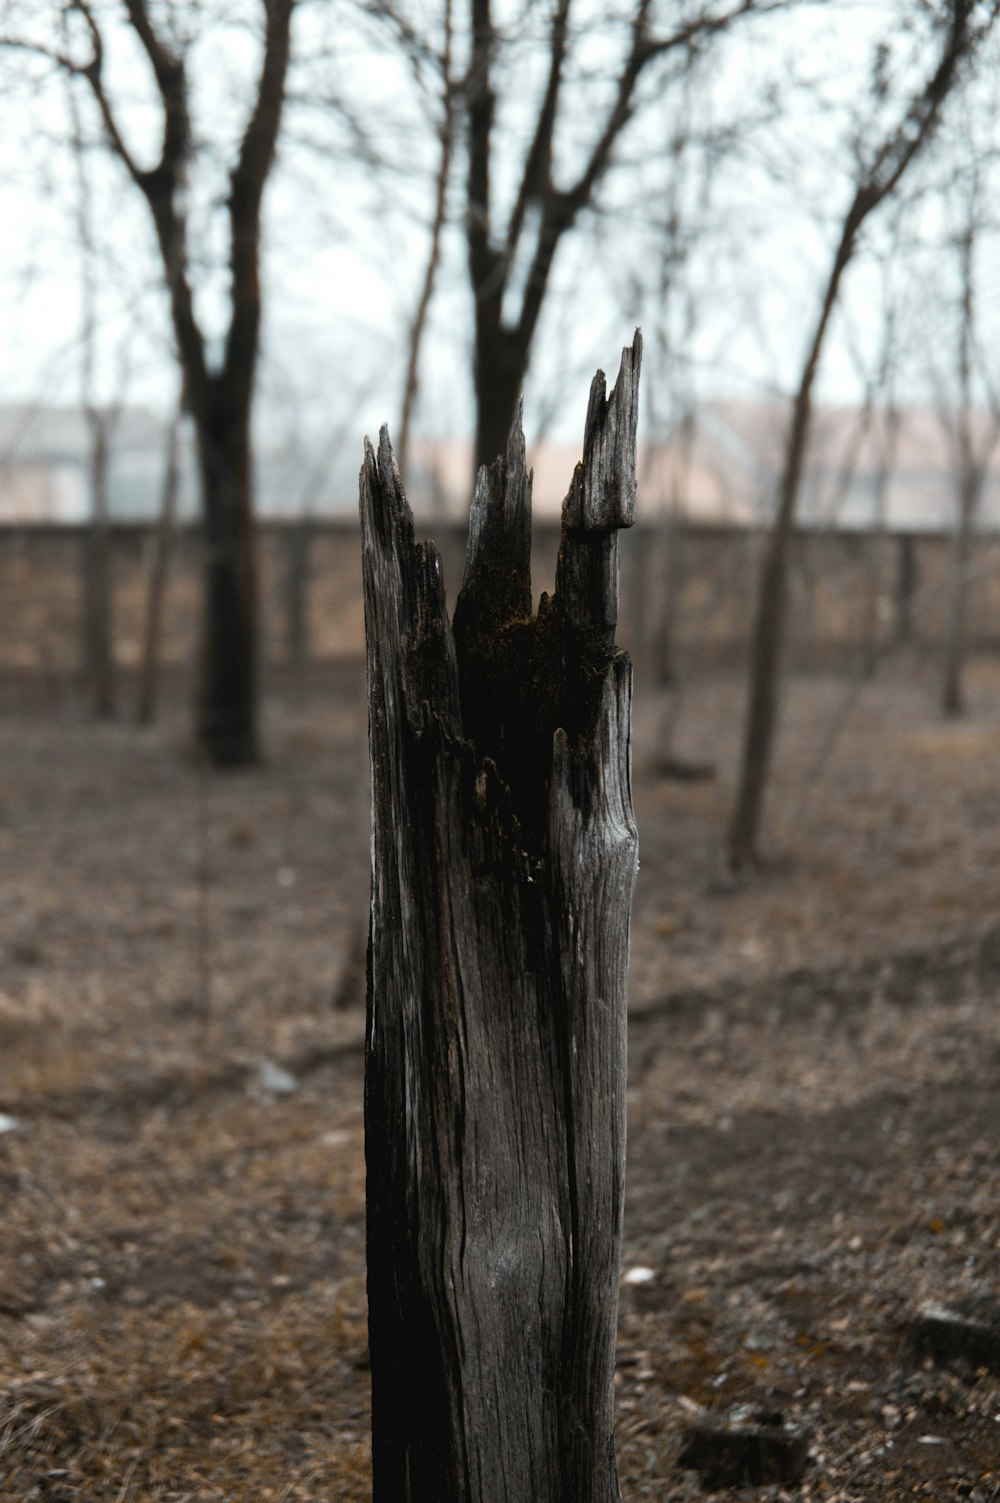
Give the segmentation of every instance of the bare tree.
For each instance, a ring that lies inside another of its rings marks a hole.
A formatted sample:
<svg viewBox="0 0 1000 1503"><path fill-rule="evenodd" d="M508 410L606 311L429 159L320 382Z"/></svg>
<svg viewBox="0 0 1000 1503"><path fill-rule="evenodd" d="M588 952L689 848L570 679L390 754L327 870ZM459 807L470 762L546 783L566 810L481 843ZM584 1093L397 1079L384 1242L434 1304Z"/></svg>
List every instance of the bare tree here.
<svg viewBox="0 0 1000 1503"><path fill-rule="evenodd" d="M664 31L657 30L657 8L652 0L640 0L628 9L624 52L607 107L598 119L579 171L557 182L557 144L567 114L579 123L579 91L567 86L567 73L574 40L572 0L552 0L547 12L546 79L526 150L515 169L516 193L504 227L498 227L494 188L496 165L497 62L504 40L494 18L491 0L470 0L471 50L465 93L468 158L465 213L468 265L474 304L474 387L476 410L475 462L478 467L502 453L530 362L532 347L560 244L595 198L612 165L622 136L640 109L639 81L662 59L684 61L746 17L785 8L791 0L740 0L724 8L702 2Z"/></svg>
<svg viewBox="0 0 1000 1503"><path fill-rule="evenodd" d="M955 519L943 659L941 705L944 716L960 716L964 711L963 675L966 652L966 601L970 548L989 460L1000 439L1000 394L993 385L980 345L977 321L977 258L983 225L982 161L973 151L955 185L963 200L962 224L954 240L959 273L959 300L955 362L957 403L953 411L947 400L940 409L953 453L955 484ZM974 407L977 383L986 385L990 400L985 423L977 425Z"/></svg>
<svg viewBox="0 0 1000 1503"><path fill-rule="evenodd" d="M691 480L698 423L698 397L694 345L705 311L693 273L694 262L709 255L707 220L715 169L721 159L709 132L701 139L693 127L698 76L691 68L682 79L663 166L664 174L658 218L654 284L654 379L647 381L649 424L648 462L651 466L657 455L656 439L668 449L667 494L659 496L661 511L656 520L656 536L648 557L637 560L641 581L651 568L654 572L652 596L635 613L639 646L643 619L648 614L654 634L650 668L667 692L657 740L655 767L659 775L686 778L708 774L705 764L689 764L677 755L674 744L693 656L679 642L680 600L684 585L684 557L691 499ZM698 202L702 217L694 219L684 200L692 197Z"/></svg>
<svg viewBox="0 0 1000 1503"><path fill-rule="evenodd" d="M901 415L897 394L898 325L899 309L888 284L887 268L883 267L882 287L883 327L879 358L866 392L866 404L872 407L871 437L875 461L871 532L866 558L865 620L863 630L863 676L868 680L875 676L878 660L882 571L888 525L889 488L897 463L901 425Z"/></svg>
<svg viewBox="0 0 1000 1503"><path fill-rule="evenodd" d="M108 497L108 481L110 438L115 415L88 404L86 411L89 440L88 487L90 498L90 520L82 535L83 621L83 645L84 673L97 715L103 718L111 718L115 710L115 667L113 633L113 586Z"/></svg>
<svg viewBox="0 0 1000 1503"><path fill-rule="evenodd" d="M195 431L206 537L204 618L196 715L197 740L214 765L240 765L257 757L257 574L251 455L251 411L259 347L262 304L260 266L262 200L279 134L290 55L293 0L261 0L261 60L250 109L228 177L225 212L228 223L230 287L228 317L217 359L195 303L196 280L190 246L189 173L194 155L203 145L193 131L186 37L178 28L192 19L174 10L156 18L148 0L124 0L125 18L152 74L160 122L160 143L155 162L148 166L132 143L106 65L110 29L116 25L92 0L70 0L65 15L82 23L83 35L64 47L6 34L0 43L46 56L91 92L109 148L148 207L160 256L189 411Z"/></svg>
<svg viewBox="0 0 1000 1503"><path fill-rule="evenodd" d="M87 477L90 516L81 538L82 626L83 674L97 716L110 719L115 709L115 672L112 565L109 506L109 471L111 442L118 415L117 405L101 406L96 389L99 277L92 188L87 169L81 123L73 88L67 90L71 127L71 144L76 180L75 226L81 261L80 399L89 438Z"/></svg>
<svg viewBox="0 0 1000 1503"><path fill-rule="evenodd" d="M160 509L153 541L153 550L147 597L136 714L137 724L151 724L155 717L158 697L162 654L163 620L171 552L174 542L180 486L182 429L185 412L185 394L182 386L175 411L167 430Z"/></svg>
<svg viewBox="0 0 1000 1503"><path fill-rule="evenodd" d="M728 838L729 863L734 871L756 863L763 802L770 766L778 703L779 668L787 605L788 558L810 429L813 389L825 341L846 270L854 258L863 226L893 191L930 136L964 62L993 18L995 6L989 7L987 16L975 0L948 0L935 15L940 41L933 71L909 101L901 117L860 169L830 264L792 408L779 487L777 511L762 561L751 641L750 686L738 790Z"/></svg>
<svg viewBox="0 0 1000 1503"><path fill-rule="evenodd" d="M412 418L418 394L421 348L440 263L443 237L447 217L448 193L456 131L456 89L453 74L453 0L445 0L443 19L443 42L438 64L441 86L440 116L437 127L439 155L434 194L434 203L427 263L409 336L409 349L397 448L397 462L402 476L406 479Z"/></svg>

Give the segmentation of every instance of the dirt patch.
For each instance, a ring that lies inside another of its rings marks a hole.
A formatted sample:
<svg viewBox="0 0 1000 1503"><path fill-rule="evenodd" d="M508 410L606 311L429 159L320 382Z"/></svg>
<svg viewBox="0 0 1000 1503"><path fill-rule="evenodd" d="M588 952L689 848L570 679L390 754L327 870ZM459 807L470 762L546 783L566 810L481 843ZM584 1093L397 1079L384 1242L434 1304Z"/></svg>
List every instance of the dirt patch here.
<svg viewBox="0 0 1000 1503"><path fill-rule="evenodd" d="M267 766L213 781L186 754L186 708L177 703L155 731L89 724L74 708L0 719L0 951L0 1110L21 1125L0 1135L0 1498L68 1503L255 1503L259 1500L350 1503L370 1496L363 1251L363 1170L358 943L367 890L363 685L357 666L267 702ZM696 1473L679 1466L684 1434L699 1417L761 1412L808 1436L809 1462L800 1484L767 1483L746 1496L835 1500L1000 1499L1000 1381L960 1358L938 1369L913 1345L913 1321L928 1304L971 1308L1000 1285L1000 794L1000 674L986 661L974 668L971 721L957 729L936 724L932 688L913 667L864 689L820 775L816 763L847 690L834 678L792 684L770 810L772 865L754 881L731 883L721 861L739 717L739 681L720 677L691 688L673 750L685 760L718 764L716 781L679 784L655 776L667 702L640 690L635 763L642 868L635 906L629 1168L618 1384L623 1495L684 1502L704 1495Z"/></svg>

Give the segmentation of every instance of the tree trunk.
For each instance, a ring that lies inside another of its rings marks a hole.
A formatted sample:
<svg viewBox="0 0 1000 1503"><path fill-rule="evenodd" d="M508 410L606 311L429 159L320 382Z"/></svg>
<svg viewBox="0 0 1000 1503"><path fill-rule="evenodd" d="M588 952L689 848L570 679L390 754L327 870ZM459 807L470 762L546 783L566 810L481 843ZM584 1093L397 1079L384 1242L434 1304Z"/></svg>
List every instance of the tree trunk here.
<svg viewBox="0 0 1000 1503"><path fill-rule="evenodd" d="M104 719L114 715L115 703L111 557L108 506L108 416L94 409L87 409L90 432L90 476L91 520L83 539L84 633L84 658L85 674L96 714Z"/></svg>
<svg viewBox="0 0 1000 1503"><path fill-rule="evenodd" d="M825 336L836 303L841 279L853 253L856 231L851 209L834 257L793 406L787 440L775 519L765 545L750 643L750 683L738 790L728 838L730 868L735 871L758 862L758 837L777 721L780 664L787 607L789 555L811 424L813 387Z"/></svg>
<svg viewBox="0 0 1000 1503"><path fill-rule="evenodd" d="M975 475L963 463L958 511L953 539L948 612L945 636L942 687L942 713L947 717L958 717L964 713L963 674L966 644L966 580L978 488Z"/></svg>
<svg viewBox="0 0 1000 1503"><path fill-rule="evenodd" d="M883 422L879 426L879 444L873 502L873 525L865 555L867 566L867 583L863 651L863 674L866 680L874 679L878 663L882 623L880 619L888 525L888 502L890 481L896 465L899 437L900 416L893 400L886 404ZM883 370L883 385L887 384Z"/></svg>
<svg viewBox="0 0 1000 1503"><path fill-rule="evenodd" d="M311 516L303 515L291 522L285 533L286 549L285 596L286 614L286 655L289 667L297 671L302 669L307 662L310 649L308 607L311 547L313 534L313 522Z"/></svg>
<svg viewBox="0 0 1000 1503"><path fill-rule="evenodd" d="M795 400L783 469L778 510L764 557L751 643L750 689L738 794L729 833L729 861L733 871L758 862L758 836L776 726L779 669L787 601L788 554L811 421L812 391L829 322L837 301L841 280L854 255L863 224L895 190L906 171L932 133L941 110L976 35L973 25L974 0L951 0L940 57L922 89L913 96L895 128L872 158L868 171L859 182L844 219Z"/></svg>
<svg viewBox="0 0 1000 1503"><path fill-rule="evenodd" d="M566 505L555 593L531 616L530 492L519 420L505 451L475 488L464 581L452 625L447 618L440 559L433 544L418 544L385 430L377 455L366 445L361 494L372 776L373 866L366 1056L367 1245L375 1503L502 1503L618 1503L613 1431L615 1341L623 1200L628 923L637 847L630 797L630 662L613 644L617 609L617 530L633 522L639 336L607 401L601 374L592 389L583 452Z"/></svg>
<svg viewBox="0 0 1000 1503"><path fill-rule="evenodd" d="M180 451L181 429L184 408L182 399L168 431L160 514L154 541L154 551L150 575L136 717L140 725L152 723L156 712L161 658L163 613L180 484Z"/></svg>
<svg viewBox="0 0 1000 1503"><path fill-rule="evenodd" d="M734 872L757 861L757 840L778 708L778 673L785 619L788 563L787 552L792 523L790 517L785 527L776 525L767 542L758 589L758 601L751 643L751 686L744 737L740 787L729 834L729 862Z"/></svg>
<svg viewBox="0 0 1000 1503"><path fill-rule="evenodd" d="M495 321L490 315L493 309L477 309L476 332L475 384L476 417L475 472L483 465L490 465L505 452L510 431L514 424L527 370L528 352L512 334L500 327L498 306Z"/></svg>
<svg viewBox="0 0 1000 1503"><path fill-rule="evenodd" d="M915 538L911 533L899 533L897 540L897 574L895 604L895 635L900 643L909 642L913 635L913 605L917 590L917 568Z"/></svg>
<svg viewBox="0 0 1000 1503"><path fill-rule="evenodd" d="M864 592L860 650L861 666L861 675L865 681L874 680L877 671L880 647L883 556L885 537L884 524L879 523L862 541L861 572Z"/></svg>
<svg viewBox="0 0 1000 1503"><path fill-rule="evenodd" d="M195 415L202 485L205 533L205 610L197 700L196 732L198 743L215 767L233 767L253 764L257 759L257 607L256 544L252 497L252 477L248 411L233 413L219 400Z"/></svg>
<svg viewBox="0 0 1000 1503"><path fill-rule="evenodd" d="M657 683L665 686L674 684L679 674L678 638L681 616L681 594L684 576L685 527L683 513L672 504L662 520L654 549L654 565L658 582L659 602L654 608L656 623L656 656L654 666Z"/></svg>
<svg viewBox="0 0 1000 1503"><path fill-rule="evenodd" d="M957 512L954 536L948 620L945 635L941 709L946 717L964 714L963 678L966 626L966 579L971 541L983 476L997 435L997 418L991 440L977 456L971 421L976 354L975 345L977 301L975 275L978 183L975 174L971 182L967 224L959 242L962 288L958 349L959 408L956 417Z"/></svg>

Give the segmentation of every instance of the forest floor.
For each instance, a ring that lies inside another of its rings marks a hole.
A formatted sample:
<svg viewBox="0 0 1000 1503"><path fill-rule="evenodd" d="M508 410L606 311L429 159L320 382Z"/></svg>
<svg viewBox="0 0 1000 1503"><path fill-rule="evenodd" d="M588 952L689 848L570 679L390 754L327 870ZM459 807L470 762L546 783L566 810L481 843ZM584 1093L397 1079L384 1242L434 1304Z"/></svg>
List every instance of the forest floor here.
<svg viewBox="0 0 1000 1503"><path fill-rule="evenodd" d="M17 1124L0 1134L0 1498L5 1503L359 1503L370 1496L363 1217L361 938L367 899L366 769L361 668L347 664L266 701L266 764L253 772L212 778L186 754L187 716L178 699L152 730L89 721L77 705L8 707L0 719L0 1110ZM1000 1275L1000 664L975 662L965 720L941 722L928 669L898 661L855 694L834 675L790 683L766 836L771 862L751 880L729 880L721 857L740 727L742 683L723 673L689 686L672 752L718 765L711 781L672 782L658 772L668 705L664 691L638 693L634 783L642 862L634 907L629 1158L618 1380L620 1465L625 1500L703 1498L703 1479L679 1463L686 1429L704 1416L765 1411L805 1434L810 1460L800 1483L759 1485L744 1496L817 1500L1000 1499L1000 1383L996 1347L952 1368L934 1368L914 1350L913 1323L926 1304L996 1300Z"/></svg>

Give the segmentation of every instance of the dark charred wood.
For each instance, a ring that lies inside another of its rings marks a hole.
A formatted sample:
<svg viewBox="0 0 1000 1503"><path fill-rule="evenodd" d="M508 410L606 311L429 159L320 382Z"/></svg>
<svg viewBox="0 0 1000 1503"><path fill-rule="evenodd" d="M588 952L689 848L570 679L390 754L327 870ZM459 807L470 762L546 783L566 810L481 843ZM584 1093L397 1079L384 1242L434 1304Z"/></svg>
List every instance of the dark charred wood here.
<svg viewBox="0 0 1000 1503"><path fill-rule="evenodd" d="M638 335L609 400L600 374L592 390L584 448L565 506L556 591L532 615L530 491L519 419L502 460L478 475L464 580L452 624L447 615L440 559L433 544L418 544L385 429L377 454L366 444L361 500L372 777L373 871L366 1051L367 1246L375 1502L529 1499L534 1503L612 1503L619 1498L613 1434L613 1380L624 1174L626 998L629 911L638 850L630 798L630 662L615 646L618 529L634 519Z"/></svg>

